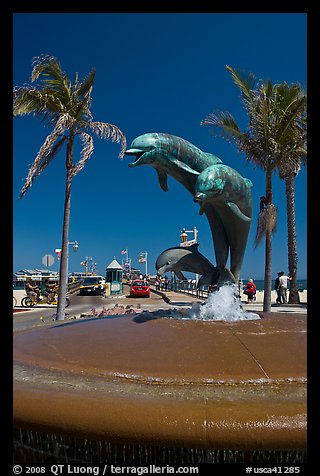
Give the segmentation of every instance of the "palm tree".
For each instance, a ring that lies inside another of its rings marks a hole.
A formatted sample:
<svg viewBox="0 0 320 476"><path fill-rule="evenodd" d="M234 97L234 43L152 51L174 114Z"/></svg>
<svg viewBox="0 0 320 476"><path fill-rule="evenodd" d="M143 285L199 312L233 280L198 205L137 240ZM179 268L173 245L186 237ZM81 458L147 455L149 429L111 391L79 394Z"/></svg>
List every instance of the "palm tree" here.
<svg viewBox="0 0 320 476"><path fill-rule="evenodd" d="M264 294L263 311L268 313L271 309L272 259L272 234L276 227L277 215L276 207L272 202L272 175L275 170L284 160L288 156L287 152L293 144L293 134L287 132L296 122L299 117L300 112L299 108L289 107L285 113L282 108L285 98L279 93L281 85L273 86L271 82L257 81L256 77L251 73L245 75L233 68L226 66L227 70L231 72L234 82L240 89L242 101L249 116L249 124L245 133L241 131L232 115L228 112L217 112L209 114L205 119L201 121L201 125L208 125L221 132L232 142L236 143L239 151L246 153L246 159L264 170L266 174L266 186L265 199L266 207L259 216L256 244L265 235L265 257Z"/></svg>
<svg viewBox="0 0 320 476"><path fill-rule="evenodd" d="M47 55L43 55L34 58L31 82L41 80L38 86L29 85L13 88L13 116L30 114L30 113L44 120L48 126L52 126L53 130L46 138L37 155L29 171L20 195L21 199L31 186L33 182L57 155L65 143L66 145L66 181L63 226L60 267L57 314L55 319L60 320L65 319L65 305L68 277L68 241L70 214L71 184L72 180L84 166L94 150L92 133L103 139L109 139L122 145L119 157L123 157L126 146L126 138L119 128L112 124L93 121L90 109L91 103L91 93L95 75L94 68L84 80L80 83L77 73L73 84L62 70L57 58ZM82 148L78 162L74 164L73 159L74 142L78 135L82 143Z"/></svg>
<svg viewBox="0 0 320 476"><path fill-rule="evenodd" d="M297 285L297 264L298 260L297 255L295 211L295 178L299 172L302 164L306 166L307 160L307 98L302 88L298 83L290 86L285 83L278 87L278 94L282 96L284 102L282 106L284 118L293 115L297 119L293 122L286 119L289 123L286 134L289 136L287 142L289 144L283 152L283 159L278 165L278 169L279 177L285 181L286 194L287 214L288 244L288 263L289 275L293 278L290 282L289 304L298 304L300 300Z"/></svg>

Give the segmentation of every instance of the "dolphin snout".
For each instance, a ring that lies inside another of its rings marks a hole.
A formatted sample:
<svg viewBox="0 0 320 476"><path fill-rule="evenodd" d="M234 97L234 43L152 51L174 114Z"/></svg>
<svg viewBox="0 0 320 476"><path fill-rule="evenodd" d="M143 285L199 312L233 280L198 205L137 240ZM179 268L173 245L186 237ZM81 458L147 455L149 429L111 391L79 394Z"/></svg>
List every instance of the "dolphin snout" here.
<svg viewBox="0 0 320 476"><path fill-rule="evenodd" d="M194 202L196 202L201 201L205 199L205 195L206 194L199 192L194 195L194 200L193 198Z"/></svg>

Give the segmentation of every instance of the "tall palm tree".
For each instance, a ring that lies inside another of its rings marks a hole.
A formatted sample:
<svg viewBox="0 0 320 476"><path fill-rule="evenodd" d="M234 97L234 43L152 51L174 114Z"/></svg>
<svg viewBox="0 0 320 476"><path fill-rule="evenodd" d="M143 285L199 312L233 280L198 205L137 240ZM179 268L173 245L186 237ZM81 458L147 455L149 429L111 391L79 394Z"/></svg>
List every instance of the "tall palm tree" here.
<svg viewBox="0 0 320 476"><path fill-rule="evenodd" d="M288 265L289 273L292 278L290 282L289 304L298 304L300 301L297 284L297 265L298 261L297 252L296 233L295 210L295 178L299 172L302 164L306 166L307 160L307 98L300 84L297 83L289 86L285 83L278 87L278 94L282 96L283 100L282 108L284 118L293 115L297 118L294 122L286 120L289 122L286 134L289 138L287 147L283 152L283 159L278 165L278 169L279 177L285 181L286 194L287 216L288 242Z"/></svg>
<svg viewBox="0 0 320 476"><path fill-rule="evenodd" d="M66 143L66 181L63 226L60 266L57 313L55 319L60 320L65 319L65 305L68 277L68 241L70 214L71 184L72 180L84 166L94 150L92 133L103 139L109 139L122 145L119 157L123 157L126 146L126 138L119 128L112 124L93 121L90 109L92 100L91 93L95 75L95 69L92 69L88 76L80 83L77 73L73 84L63 71L57 59L49 55L43 55L34 58L31 82L40 81L38 86L29 85L13 88L13 116L30 114L30 113L44 120L48 126L52 126L53 130L46 138L37 155L29 171L20 195L21 199L36 179L58 153ZM73 163L74 144L76 137L80 138L83 146L77 163Z"/></svg>
<svg viewBox="0 0 320 476"><path fill-rule="evenodd" d="M260 217L260 234L257 229L257 242L265 235L265 262L263 311L267 312L271 310L272 259L272 234L275 229L277 211L272 201L272 174L287 156L287 150L293 145L293 135L286 133L299 117L298 108L289 107L285 114L282 107L284 99L279 92L281 85L273 86L271 82L258 81L253 73L243 74L233 68L225 66L230 72L235 83L240 89L242 101L249 117L249 124L245 133L241 131L232 115L228 112L217 112L209 114L205 119L201 121L201 125L213 126L214 130L222 133L225 137L238 146L238 150L245 153L246 159L264 170L266 174L266 207Z"/></svg>

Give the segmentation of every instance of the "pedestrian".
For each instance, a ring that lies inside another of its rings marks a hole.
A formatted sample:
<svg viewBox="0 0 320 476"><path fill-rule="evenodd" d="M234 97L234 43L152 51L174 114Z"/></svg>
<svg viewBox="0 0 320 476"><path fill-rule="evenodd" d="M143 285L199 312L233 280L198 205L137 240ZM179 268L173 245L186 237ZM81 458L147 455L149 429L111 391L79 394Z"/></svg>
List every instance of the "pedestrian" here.
<svg viewBox="0 0 320 476"><path fill-rule="evenodd" d="M276 304L281 304L281 299L279 285L280 287L280 280L281 272L278 272L277 274L277 278L275 280L274 288L276 292Z"/></svg>
<svg viewBox="0 0 320 476"><path fill-rule="evenodd" d="M159 290L160 284L159 278L160 277L156 276L155 281L155 286L156 290Z"/></svg>
<svg viewBox="0 0 320 476"><path fill-rule="evenodd" d="M288 280L290 281L292 278L290 276L286 276L283 271L282 271L279 278L279 292L282 303L287 303L287 294Z"/></svg>
<svg viewBox="0 0 320 476"><path fill-rule="evenodd" d="M254 297L256 293L256 286L252 278L250 278L246 286L246 288L244 292L247 296L247 303L249 304L253 302Z"/></svg>
<svg viewBox="0 0 320 476"><path fill-rule="evenodd" d="M165 276L164 281L164 290L167 291L168 289L168 278L169 277Z"/></svg>

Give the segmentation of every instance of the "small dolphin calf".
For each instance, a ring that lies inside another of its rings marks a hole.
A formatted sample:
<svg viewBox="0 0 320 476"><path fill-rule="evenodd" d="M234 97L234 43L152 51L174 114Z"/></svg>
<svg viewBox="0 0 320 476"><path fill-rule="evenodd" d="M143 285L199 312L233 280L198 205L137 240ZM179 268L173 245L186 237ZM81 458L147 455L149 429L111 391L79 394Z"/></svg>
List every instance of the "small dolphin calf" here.
<svg viewBox="0 0 320 476"><path fill-rule="evenodd" d="M126 150L125 155L136 155L136 160L128 165L134 167L141 165L150 165L156 170L160 186L164 191L168 191L167 178L168 175L172 176L183 185L194 195L195 189L195 183L199 174L207 167L222 162L219 158L212 154L204 152L189 142L179 137L173 135L162 133L148 133L135 138L132 143L130 149Z"/></svg>
<svg viewBox="0 0 320 476"><path fill-rule="evenodd" d="M201 277L198 283L198 287L205 285L216 284L221 277L217 268L213 266L211 262L200 253L198 251L198 244L194 244L188 247L172 247L162 252L156 260L156 268L159 275L165 274L166 272L173 271L180 280L184 280L186 279L182 272L190 272L201 275ZM231 273L227 269L224 278L227 281L235 282L235 280Z"/></svg>

